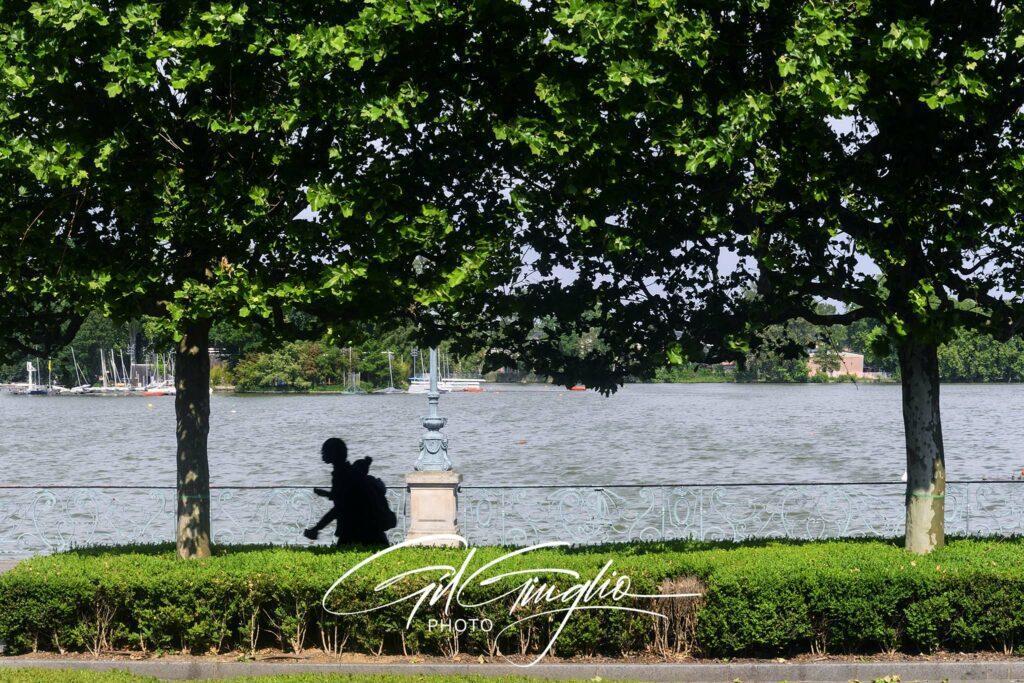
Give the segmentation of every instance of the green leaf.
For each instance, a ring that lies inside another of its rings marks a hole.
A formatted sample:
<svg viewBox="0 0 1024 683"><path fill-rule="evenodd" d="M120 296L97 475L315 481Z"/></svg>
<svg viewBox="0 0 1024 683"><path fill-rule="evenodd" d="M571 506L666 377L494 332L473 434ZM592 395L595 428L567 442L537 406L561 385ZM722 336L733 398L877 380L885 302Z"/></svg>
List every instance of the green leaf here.
<svg viewBox="0 0 1024 683"><path fill-rule="evenodd" d="M679 365L683 363L683 358L680 345L677 344L670 347L667 351L667 357L670 364Z"/></svg>

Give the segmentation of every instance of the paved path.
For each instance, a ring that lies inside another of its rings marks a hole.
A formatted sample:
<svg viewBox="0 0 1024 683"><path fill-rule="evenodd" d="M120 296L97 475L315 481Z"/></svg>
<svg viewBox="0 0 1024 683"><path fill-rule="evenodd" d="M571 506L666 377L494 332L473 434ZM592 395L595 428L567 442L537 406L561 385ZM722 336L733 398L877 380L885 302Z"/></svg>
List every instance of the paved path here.
<svg viewBox="0 0 1024 683"><path fill-rule="evenodd" d="M895 675L904 683L912 681L1024 681L1024 661L920 662L895 663L881 662L831 662L786 664L766 663L744 664L541 664L528 668L494 664L319 664L303 663L172 661L147 660L141 661L42 660L0 658L0 667L22 667L69 668L99 670L122 669L141 674L172 680L281 674L286 673L340 673L366 675L389 673L416 675L434 674L444 676L463 674L498 676L519 675L551 679L608 680L715 682L804 681L868 681Z"/></svg>

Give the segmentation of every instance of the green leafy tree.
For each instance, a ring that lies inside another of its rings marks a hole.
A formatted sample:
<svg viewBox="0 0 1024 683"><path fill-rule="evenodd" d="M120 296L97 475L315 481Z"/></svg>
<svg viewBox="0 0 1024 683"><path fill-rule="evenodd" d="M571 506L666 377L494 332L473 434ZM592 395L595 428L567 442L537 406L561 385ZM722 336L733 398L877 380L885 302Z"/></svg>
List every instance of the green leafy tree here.
<svg viewBox="0 0 1024 683"><path fill-rule="evenodd" d="M54 355L54 362L62 382L66 385L78 384L78 377L75 370L75 362L79 367L78 372L87 384L94 384L97 380L101 366L99 354L113 350L120 353L127 349L130 341L128 325L118 325L95 310L88 314L71 343Z"/></svg>
<svg viewBox="0 0 1024 683"><path fill-rule="evenodd" d="M22 179L27 189L5 199L21 213L35 213L39 220L19 223L39 240L59 240L58 249L84 255L81 262L66 262L57 280L72 301L90 295L114 318L125 319L146 315L162 321L176 340L178 549L182 556L209 555L209 475L206 447L209 424L209 330L216 315L246 316L280 306L303 285L283 279L300 265L291 246L320 232L312 222L295 219L307 204L301 186L313 182L325 166L330 139L318 125L308 125L293 61L286 52L288 36L305 30L311 17L267 5L251 10L243 6L191 3L96 4L57 0L39 3L6 3L0 16L0 32L6 37L0 54L8 92L0 107L0 157L5 169L28 168Z"/></svg>
<svg viewBox="0 0 1024 683"><path fill-rule="evenodd" d="M648 377L659 367L715 357L742 357L745 350L726 341L744 328L744 294L752 285L748 272L720 268L720 260L736 250L732 231L733 192L745 183L743 170L726 162L743 156L768 123L767 99L751 96L740 87L748 74L752 86L771 63L751 53L752 28L764 17L748 2L723 2L710 7L669 3L583 2L530 2L531 27L518 35L529 51L520 69L532 81L513 90L519 97L494 130L508 145L506 163L515 179L513 201L522 214L515 253L524 255L522 267L503 289L494 291L483 306L468 307L469 315L454 310L447 320L460 331L452 336L489 349L488 367L530 367L564 385L579 383L609 392L630 377ZM473 316L481 307L493 317L483 326ZM585 348L565 340L593 339Z"/></svg>
<svg viewBox="0 0 1024 683"><path fill-rule="evenodd" d="M252 325L242 324L246 321L230 320L216 321L211 327L210 338L211 345L217 348L228 361L235 362L245 353L258 350L266 345L271 341L261 329Z"/></svg>
<svg viewBox="0 0 1024 683"><path fill-rule="evenodd" d="M899 377L899 360L895 352L886 340L887 334L886 328L877 320L869 318L862 318L842 327L841 344L865 355L865 366Z"/></svg>
<svg viewBox="0 0 1024 683"><path fill-rule="evenodd" d="M752 179L745 193L749 209L747 253L759 262L759 295L774 314L799 314L822 296L847 304L837 323L873 317L886 331L873 339L880 356L894 350L899 360L907 454L906 548L923 553L943 545L946 476L939 401L939 348L961 329L981 330L1004 339L1019 333L1024 314L1021 224L1024 176L1020 150L1024 141L1024 15L1016 5L994 3L807 3L799 3L775 60L775 71L754 96L767 98L770 122L749 156Z"/></svg>
<svg viewBox="0 0 1024 683"><path fill-rule="evenodd" d="M381 388L389 386L390 379L388 367L388 351L392 354L391 366L396 388L404 388L407 384L407 379L411 374L411 351L414 345L411 335L413 331L409 326L399 326L393 329L382 326L377 326L364 333L362 340L357 346L359 359L356 369L361 375L362 380L375 388Z"/></svg>
<svg viewBox="0 0 1024 683"><path fill-rule="evenodd" d="M301 390L310 388L313 383L304 375L303 368L299 358L300 354L290 343L285 348L272 352L259 352L248 355L235 366L233 374L237 391Z"/></svg>
<svg viewBox="0 0 1024 683"><path fill-rule="evenodd" d="M744 381L786 382L805 382L811 379L809 362L813 352L814 362L823 373L838 370L843 366L839 354L846 335L843 326L836 325L828 326L814 325L801 317L781 324L770 325L758 332L755 343L744 359L743 368L737 374L737 380ZM827 316L836 313L835 307L827 304L818 304L813 311L817 316ZM827 381L827 375L816 374L816 381Z"/></svg>
<svg viewBox="0 0 1024 683"><path fill-rule="evenodd" d="M65 342L85 301L120 321L148 316L176 340L177 552L188 558L210 553L209 471L207 453L211 327L216 320L261 320L267 327L291 328L288 310L304 310L315 323L299 331L316 337L326 328L339 335L354 321L417 314L487 280L481 266L493 249L498 206L508 203L501 181L488 171L495 140L482 98L490 93L488 69L510 69L518 46L494 27L503 10L472 14L453 3L385 1L365 4L41 1L7 2L0 9L0 178L4 250L0 282L8 287L25 278L5 300L19 316L19 335L38 317L26 313L30 300L53 314Z"/></svg>
<svg viewBox="0 0 1024 683"><path fill-rule="evenodd" d="M732 382L736 380L735 371L726 369L720 365L685 364L686 365L674 365L656 369L652 379L657 383L719 383Z"/></svg>
<svg viewBox="0 0 1024 683"><path fill-rule="evenodd" d="M787 383L808 381L809 377L807 346L808 340L797 341L794 337L800 333L805 331L807 327L791 323L768 326L760 333L757 346L745 357L742 369L737 371L737 380L742 381L753 381ZM797 326L805 329L796 330Z"/></svg>
<svg viewBox="0 0 1024 683"><path fill-rule="evenodd" d="M938 349L938 361L940 377L945 381L958 382L1024 382L1024 341L1017 337L1004 342L993 338L989 335L975 330L958 330L955 335Z"/></svg>
<svg viewBox="0 0 1024 683"><path fill-rule="evenodd" d="M742 353L742 340L768 325L799 318L827 327L872 318L883 330L871 338L876 357L897 354L902 384L908 479L906 491L906 548L923 553L943 544L946 475L940 417L938 348L961 328L978 329L1004 339L1020 333L1024 319L1021 206L1024 201L1024 116L1024 12L1013 3L821 2L793 1L701 4L604 2L530 3L544 39L532 45L534 85L496 133L527 154L515 166L520 179L514 199L524 212L520 251L529 257L524 276L493 309L499 363L521 354L565 381L582 379L607 389L654 364L698 358L710 348ZM547 314L569 332L599 327L608 349L582 359L566 358L557 347L557 334L530 339L533 322ZM824 299L841 303L843 311L824 315L816 309ZM756 285L757 298L744 301L742 292Z"/></svg>

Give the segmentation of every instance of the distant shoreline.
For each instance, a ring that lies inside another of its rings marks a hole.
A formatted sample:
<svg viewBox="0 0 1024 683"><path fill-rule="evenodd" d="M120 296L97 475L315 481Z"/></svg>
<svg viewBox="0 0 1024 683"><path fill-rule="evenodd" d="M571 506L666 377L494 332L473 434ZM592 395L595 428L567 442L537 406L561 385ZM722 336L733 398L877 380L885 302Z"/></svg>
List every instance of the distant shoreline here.
<svg viewBox="0 0 1024 683"><path fill-rule="evenodd" d="M825 386L841 384L899 386L900 382L894 379L885 380L871 379L863 379L855 380L849 379L822 381L789 382L779 381L761 381L739 382L731 379L717 380L694 379L682 381L626 382L626 385L654 386L661 385L691 385L695 384L708 385L724 384L790 386L811 386L816 385ZM365 392L350 393L342 389L268 389L245 391L239 391L230 385L220 385L212 387L213 393L245 396L273 396L334 395L375 395L373 390ZM1008 386L1024 385L1024 382L1008 381L970 382L943 380L940 385L949 386ZM491 384L492 387L510 386L523 387L545 387L555 391L562 387L551 383L539 382L497 382ZM0 393L5 393L16 384L7 383L0 383ZM400 394L407 394L406 390L400 390Z"/></svg>
<svg viewBox="0 0 1024 683"><path fill-rule="evenodd" d="M675 382L627 382L625 386L691 385L695 384L708 385L726 384L772 386L830 386L839 385L900 386L899 380L865 380L843 380L792 382L755 381L749 382L702 380ZM237 391L222 387L213 389L217 393L232 394L242 396L339 395L375 395L371 392L354 394L336 390L279 390ZM537 382L505 382L501 383L492 383L487 391L501 391L503 386L547 388L552 391L562 390L569 391L563 387L549 383ZM1013 386L1024 385L1024 382L976 382L942 381L943 386ZM402 394L408 393L402 390Z"/></svg>

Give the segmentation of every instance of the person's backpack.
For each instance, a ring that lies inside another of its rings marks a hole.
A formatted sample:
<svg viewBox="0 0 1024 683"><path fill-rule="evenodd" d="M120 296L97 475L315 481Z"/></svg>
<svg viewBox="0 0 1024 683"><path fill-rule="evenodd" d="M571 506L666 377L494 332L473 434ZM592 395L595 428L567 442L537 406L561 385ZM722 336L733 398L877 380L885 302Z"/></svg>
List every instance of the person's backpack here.
<svg viewBox="0 0 1024 683"><path fill-rule="evenodd" d="M375 525L380 531L387 531L397 526L397 517L390 507L386 497L386 486L382 480L372 475L366 475L366 483L371 515Z"/></svg>

